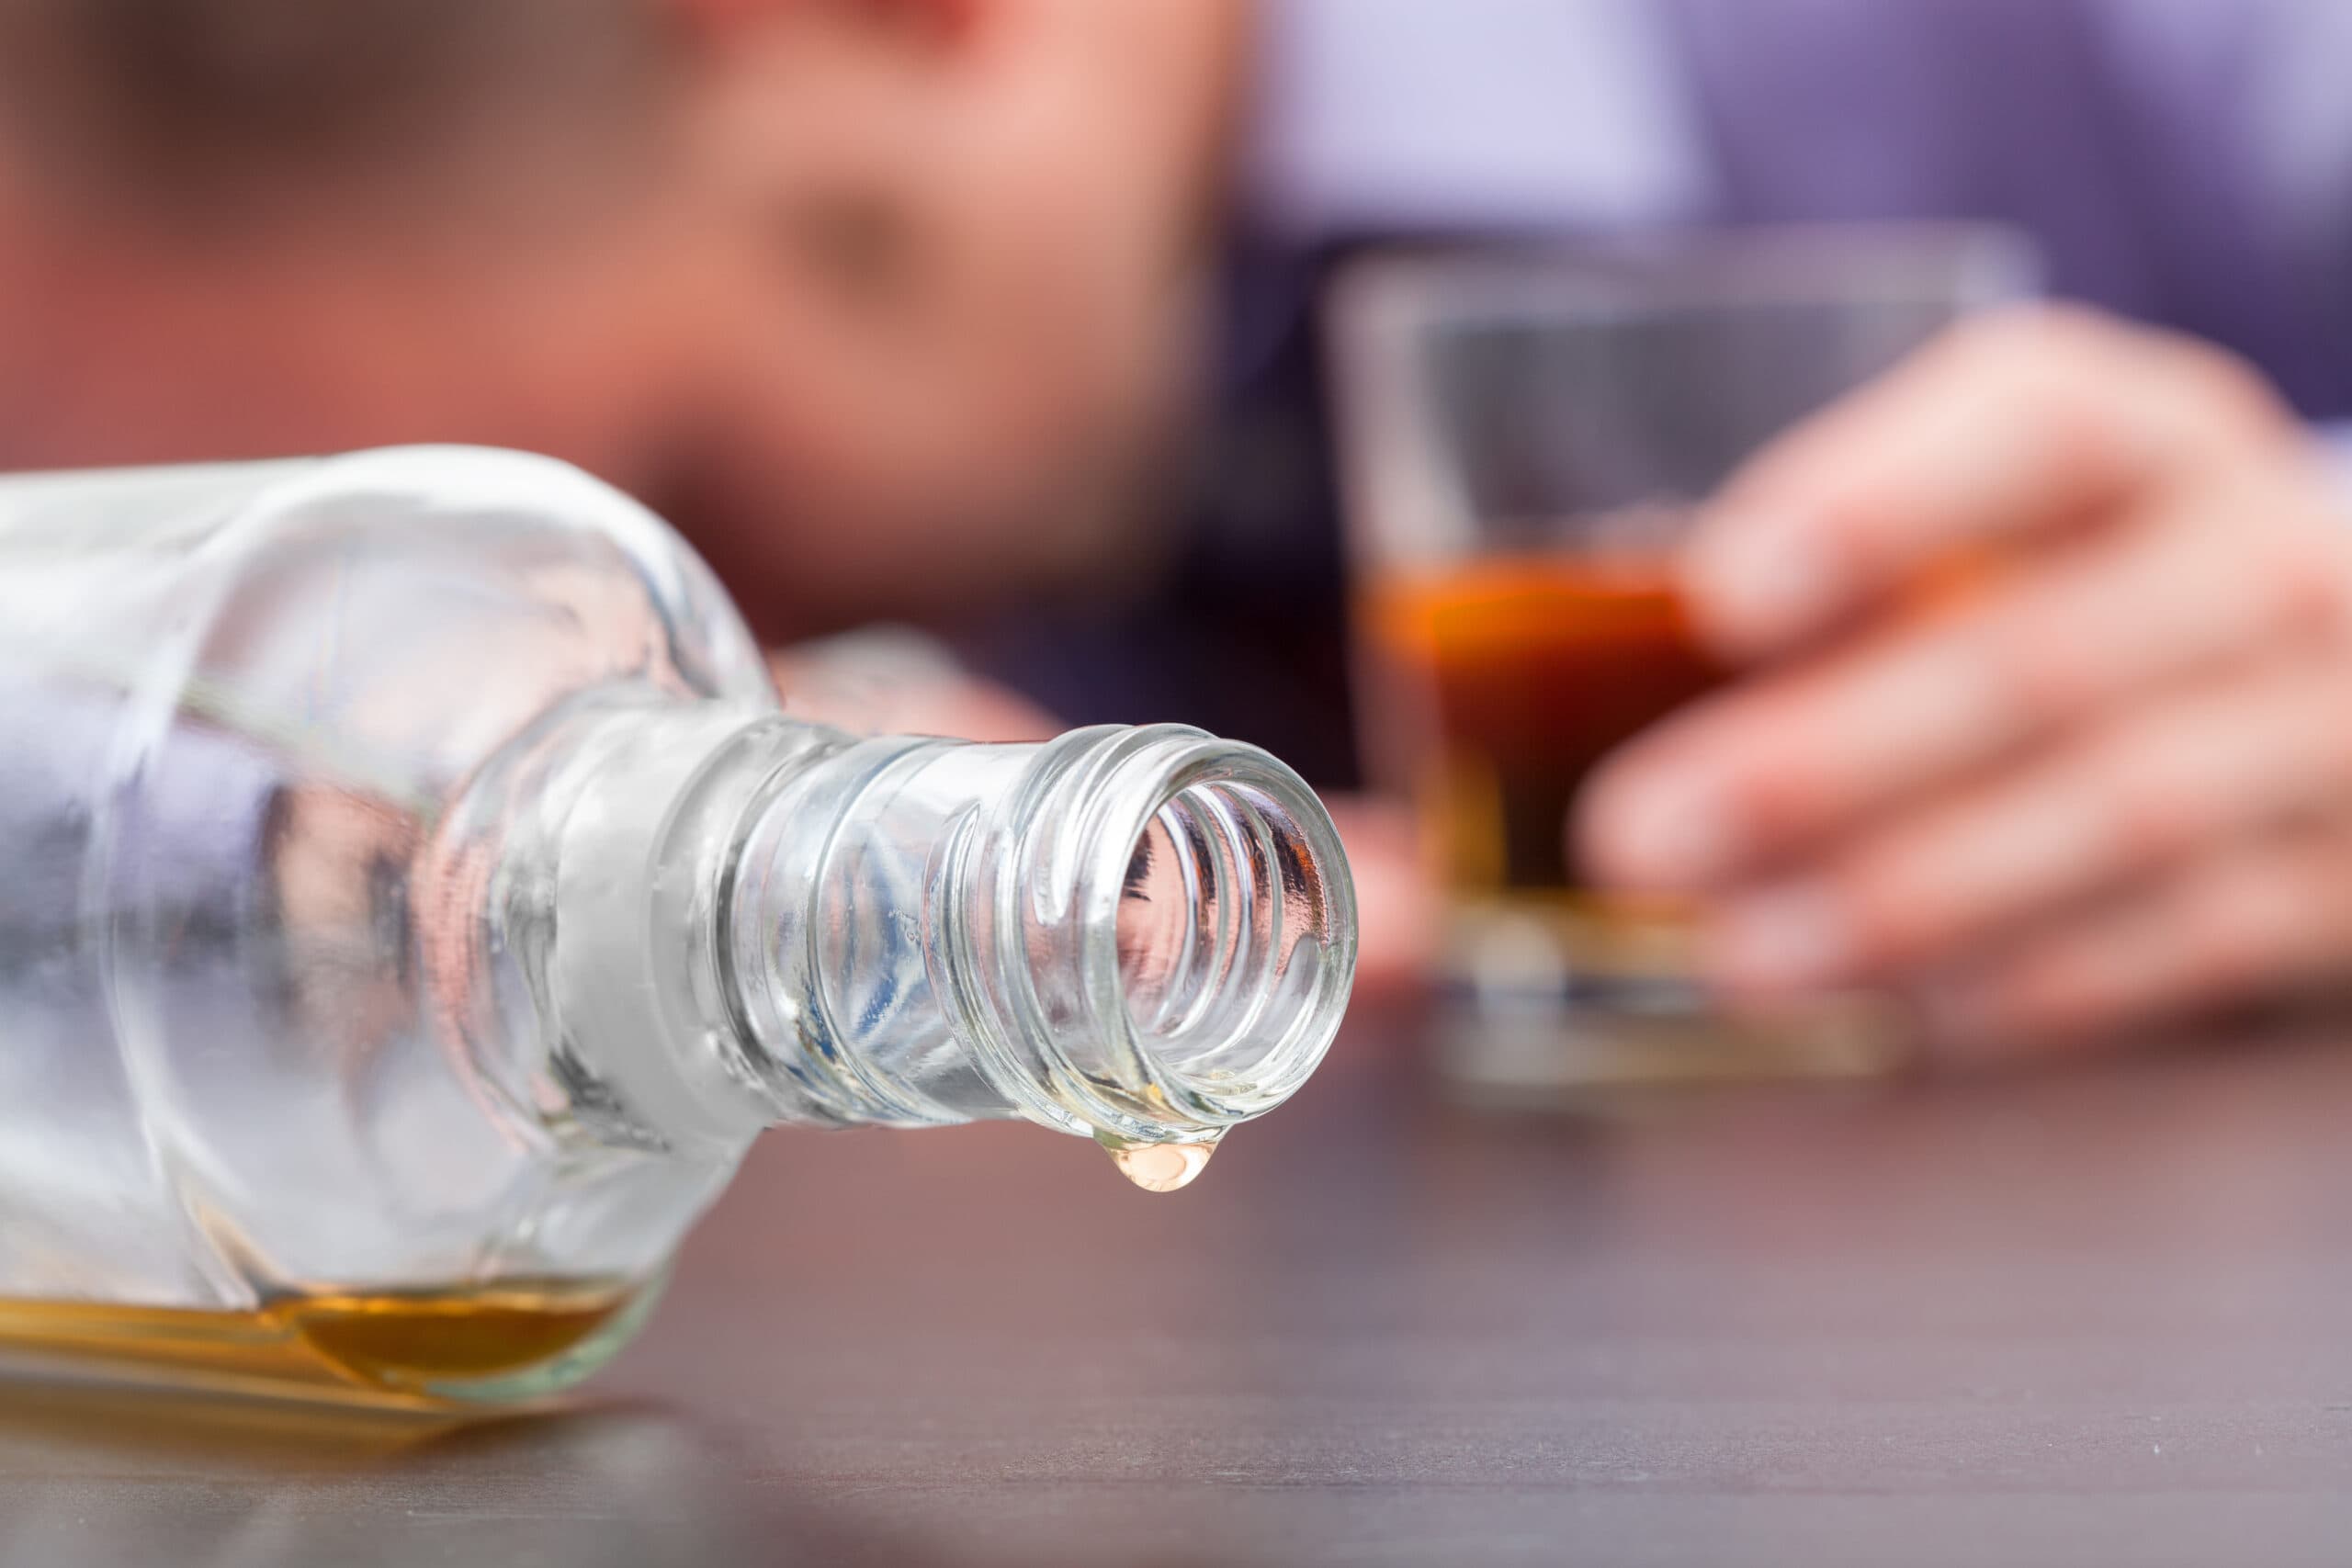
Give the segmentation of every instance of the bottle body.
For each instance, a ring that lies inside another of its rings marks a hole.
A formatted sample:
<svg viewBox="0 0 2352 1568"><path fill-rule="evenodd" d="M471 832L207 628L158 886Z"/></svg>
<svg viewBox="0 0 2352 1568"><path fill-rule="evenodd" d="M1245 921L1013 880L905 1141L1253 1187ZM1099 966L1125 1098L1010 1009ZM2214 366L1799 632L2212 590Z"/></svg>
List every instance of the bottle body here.
<svg viewBox="0 0 2352 1568"><path fill-rule="evenodd" d="M531 1064L456 1060L427 949L436 927L414 874L485 761L569 705L627 691L645 701L772 703L757 648L694 558L622 499L560 466L506 455L449 451L369 455L310 464L15 480L0 489L0 840L13 863L0 896L0 1299L224 1314L259 1313L282 1301L556 1288L568 1301L622 1300L651 1277L730 1163L576 1143L527 1101Z"/></svg>
<svg viewBox="0 0 2352 1568"><path fill-rule="evenodd" d="M852 739L782 718L759 649L701 563L650 513L564 466L511 454L422 448L286 465L0 480L0 1353L240 1389L429 1404L524 1397L582 1376L640 1320L670 1254L763 1126L778 1122L930 1123L1009 1114L1129 1142L1196 1142L1286 1096L1326 1045L1353 960L1343 864L1313 803L1179 732L1097 733L1033 749Z"/></svg>

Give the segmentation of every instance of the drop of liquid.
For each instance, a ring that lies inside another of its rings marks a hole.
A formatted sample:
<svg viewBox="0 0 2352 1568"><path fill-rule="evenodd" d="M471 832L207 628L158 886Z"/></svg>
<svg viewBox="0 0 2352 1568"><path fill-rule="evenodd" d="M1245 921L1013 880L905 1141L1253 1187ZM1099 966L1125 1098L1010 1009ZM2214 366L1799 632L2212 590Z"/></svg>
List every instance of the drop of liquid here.
<svg viewBox="0 0 2352 1568"><path fill-rule="evenodd" d="M1171 1192L1189 1185L1207 1165L1217 1145L1216 1141L1178 1144L1132 1142L1111 1135L1097 1135L1121 1174L1136 1186L1151 1192Z"/></svg>

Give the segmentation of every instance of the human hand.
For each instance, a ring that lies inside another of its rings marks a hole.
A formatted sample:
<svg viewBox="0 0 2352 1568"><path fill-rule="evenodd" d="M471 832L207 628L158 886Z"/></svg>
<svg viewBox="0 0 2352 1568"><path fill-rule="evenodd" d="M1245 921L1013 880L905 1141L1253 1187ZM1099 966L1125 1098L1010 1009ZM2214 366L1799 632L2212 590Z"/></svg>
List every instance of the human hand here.
<svg viewBox="0 0 2352 1568"><path fill-rule="evenodd" d="M2075 311L2037 308L1972 322L1772 446L1728 487L1688 552L1685 586L1702 635L1758 673L1632 744L1598 777L1579 816L1587 863L1618 884L1694 895L1705 911L1711 971L1731 996L1758 1000L1857 984L1887 985L1920 1001L1932 1032L1955 1053L1986 1055L2068 1042L2352 969L2352 525L2304 430L2253 373L2212 348Z"/></svg>
<svg viewBox="0 0 2352 1568"><path fill-rule="evenodd" d="M1435 967L1439 944L1438 892L1431 885L1414 813L1405 805L1374 796L1325 795L1324 799L1344 846L1356 892L1359 947L1354 994L1360 998L1384 1000L1418 990Z"/></svg>
<svg viewBox="0 0 2352 1568"><path fill-rule="evenodd" d="M968 673L944 646L919 633L894 627L876 627L772 651L768 660L789 714L860 734L922 734L991 742L1040 740L1057 734L1064 726L1015 691Z"/></svg>

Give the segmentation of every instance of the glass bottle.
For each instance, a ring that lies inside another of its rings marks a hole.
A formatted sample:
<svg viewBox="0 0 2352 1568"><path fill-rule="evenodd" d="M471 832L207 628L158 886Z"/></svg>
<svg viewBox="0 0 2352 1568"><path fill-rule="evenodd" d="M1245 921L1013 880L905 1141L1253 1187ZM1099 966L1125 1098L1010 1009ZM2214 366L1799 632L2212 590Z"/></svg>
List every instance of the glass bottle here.
<svg viewBox="0 0 2352 1568"><path fill-rule="evenodd" d="M925 1125L1013 1116L1102 1140L1144 1186L1181 1185L1227 1128L1277 1106L1309 1076L1336 1031L1354 964L1352 890L1329 818L1298 778L1263 752L1179 728L1091 728L1030 746L849 736L781 713L759 649L704 566L665 525L618 493L555 461L470 448L411 448L301 462L0 479L0 1359L239 1390L430 1405L527 1399L585 1376L644 1318L671 1252L768 1125Z"/></svg>

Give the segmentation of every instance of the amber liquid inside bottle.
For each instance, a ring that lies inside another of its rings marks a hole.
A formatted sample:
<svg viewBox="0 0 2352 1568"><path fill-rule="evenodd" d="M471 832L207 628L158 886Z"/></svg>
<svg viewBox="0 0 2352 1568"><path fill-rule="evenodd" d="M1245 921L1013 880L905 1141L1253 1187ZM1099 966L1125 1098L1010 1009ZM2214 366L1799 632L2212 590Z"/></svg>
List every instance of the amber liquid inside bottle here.
<svg viewBox="0 0 2352 1568"><path fill-rule="evenodd" d="M616 1350L651 1305L659 1286L523 1282L448 1292L293 1297L249 1312L212 1312L54 1301L0 1300L0 1362L45 1375L170 1385L211 1392L432 1411L457 1410L483 1400L506 1403L570 1382Z"/></svg>

